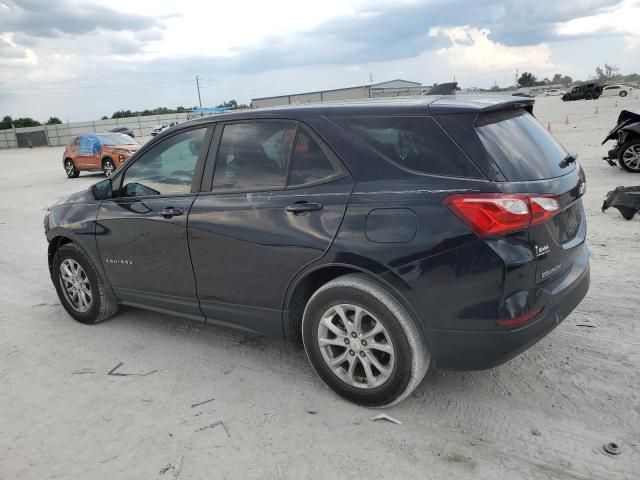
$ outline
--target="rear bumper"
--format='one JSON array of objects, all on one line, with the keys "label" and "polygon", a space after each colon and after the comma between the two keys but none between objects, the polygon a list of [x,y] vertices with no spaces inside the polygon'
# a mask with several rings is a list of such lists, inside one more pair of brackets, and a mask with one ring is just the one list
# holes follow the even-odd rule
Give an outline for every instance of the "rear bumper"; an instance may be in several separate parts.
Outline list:
[{"label": "rear bumper", "polygon": [[436,367],[441,369],[460,370],[481,370],[491,368],[504,363],[521,353],[536,343],[549,333],[567,317],[582,300],[588,291],[590,280],[589,266],[587,262],[582,271],[570,285],[554,295],[550,294],[545,298],[543,313],[531,323],[519,329],[507,331],[483,332],[432,330],[427,332],[431,351]]}]

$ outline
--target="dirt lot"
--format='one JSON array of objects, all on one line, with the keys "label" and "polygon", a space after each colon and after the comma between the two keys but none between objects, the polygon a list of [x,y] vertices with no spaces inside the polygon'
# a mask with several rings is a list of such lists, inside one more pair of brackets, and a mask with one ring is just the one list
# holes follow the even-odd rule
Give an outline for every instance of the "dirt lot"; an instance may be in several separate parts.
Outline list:
[{"label": "dirt lot", "polygon": [[[640,468],[640,217],[628,223],[614,209],[603,215],[599,209],[605,192],[618,184],[640,184],[640,177],[611,168],[600,158],[607,148],[599,145],[623,105],[640,106],[637,98],[562,103],[557,96],[538,100],[535,112],[569,149],[577,151],[588,176],[586,201],[593,282],[587,298],[550,336],[505,366],[481,373],[436,372],[428,376],[412,396],[387,412],[404,422],[402,426],[368,419],[379,412],[342,402],[317,379],[300,350],[284,343],[129,308],[108,322],[92,327],[74,322],[61,308],[48,275],[42,221],[45,209],[59,197],[85,188],[102,176],[83,173],[79,179],[66,180],[61,163],[61,149],[0,150],[0,381],[0,479],[186,478],[215,478],[266,479],[270,478],[595,479],[638,479]],[[623,444],[623,454],[613,457],[603,452],[602,444],[614,440]],[[123,361],[120,371],[132,373],[155,372],[145,376],[110,376],[106,373]],[[219,420],[225,423],[200,431]]]}]

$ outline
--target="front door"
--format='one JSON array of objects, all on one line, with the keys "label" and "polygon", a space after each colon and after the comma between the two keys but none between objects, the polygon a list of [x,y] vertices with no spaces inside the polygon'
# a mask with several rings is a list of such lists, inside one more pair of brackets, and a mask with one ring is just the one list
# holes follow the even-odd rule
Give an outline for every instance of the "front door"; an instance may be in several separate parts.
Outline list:
[{"label": "front door", "polygon": [[76,166],[81,169],[95,169],[100,168],[101,161],[100,157],[101,145],[101,140],[97,135],[89,134],[80,136],[76,155]]},{"label": "front door", "polygon": [[315,134],[293,122],[272,120],[237,123],[220,126],[210,152],[217,153],[210,192],[200,194],[192,207],[188,222],[189,242],[200,305],[208,321],[236,326],[275,336],[282,335],[282,303],[289,282],[301,268],[322,256],[329,247],[339,228],[354,183],[332,153]]},{"label": "front door", "polygon": [[178,133],[162,141],[138,157],[124,172],[114,179],[114,198],[103,202],[99,210],[96,237],[99,251],[105,271],[118,299],[124,303],[149,307],[162,311],[175,312],[202,319],[197,299],[187,240],[186,224],[190,209],[196,195],[193,183],[199,183],[199,176],[195,174],[202,167],[208,144],[207,128],[197,128]]}]

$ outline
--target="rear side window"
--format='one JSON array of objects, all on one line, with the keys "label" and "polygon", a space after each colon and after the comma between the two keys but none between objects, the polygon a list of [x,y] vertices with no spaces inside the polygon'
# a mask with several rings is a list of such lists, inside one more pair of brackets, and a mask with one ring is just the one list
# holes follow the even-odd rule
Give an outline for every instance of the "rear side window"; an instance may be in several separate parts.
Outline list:
[{"label": "rear side window", "polygon": [[336,173],[331,163],[318,144],[309,133],[304,130],[300,129],[297,136],[291,159],[291,167],[289,185],[301,185],[321,181],[330,177]]},{"label": "rear side window", "polygon": [[271,189],[284,188],[286,179],[288,162],[297,126],[292,122],[267,121],[225,125],[216,160],[213,182],[213,190],[257,191]]},{"label": "rear side window", "polygon": [[476,167],[460,150],[450,138],[431,117],[367,116],[339,117],[332,119],[359,139],[396,164],[414,171],[430,174],[458,177],[482,178],[482,176]]},{"label": "rear side window", "polygon": [[523,109],[493,112],[480,114],[476,126],[476,131],[485,148],[489,153],[504,176],[509,181],[522,181],[539,180],[558,177],[569,173],[575,169],[575,162],[565,164],[564,160],[568,153],[556,139],[529,113]]}]

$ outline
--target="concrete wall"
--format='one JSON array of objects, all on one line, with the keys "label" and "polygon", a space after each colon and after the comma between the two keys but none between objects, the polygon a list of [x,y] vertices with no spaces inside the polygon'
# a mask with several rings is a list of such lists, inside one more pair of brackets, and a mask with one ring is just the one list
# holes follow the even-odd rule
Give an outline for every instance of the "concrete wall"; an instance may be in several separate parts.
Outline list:
[{"label": "concrete wall", "polygon": [[177,114],[161,115],[102,120],[86,122],[79,122],[51,125],[4,130],[0,130],[0,148],[17,148],[16,133],[22,133],[44,131],[48,140],[49,146],[65,146],[73,136],[91,132],[98,133],[105,132],[110,129],[119,126],[130,128],[133,132],[136,138],[149,136],[153,127],[163,122],[175,120],[181,123],[191,118],[195,118],[195,114]]}]

